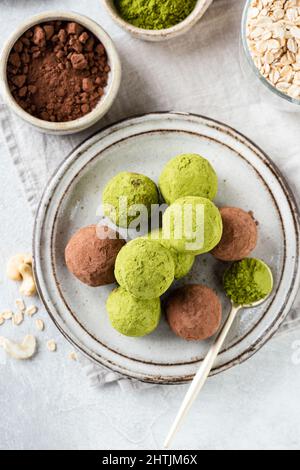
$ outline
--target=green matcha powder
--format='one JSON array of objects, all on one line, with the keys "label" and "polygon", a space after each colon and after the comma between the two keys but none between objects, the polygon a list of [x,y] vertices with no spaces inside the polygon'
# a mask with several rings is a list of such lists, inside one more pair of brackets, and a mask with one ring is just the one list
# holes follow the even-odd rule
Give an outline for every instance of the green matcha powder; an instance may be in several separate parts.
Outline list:
[{"label": "green matcha powder", "polygon": [[234,264],[225,272],[224,279],[224,288],[228,297],[232,300],[235,305],[250,305],[267,297],[271,293],[273,286],[273,279],[269,269],[265,263],[257,259],[252,258],[248,258]]},{"label": "green matcha powder", "polygon": [[118,12],[123,19],[137,27],[149,30],[159,30],[169,28],[183,21],[192,12],[198,0],[119,0],[115,0],[115,5]]}]

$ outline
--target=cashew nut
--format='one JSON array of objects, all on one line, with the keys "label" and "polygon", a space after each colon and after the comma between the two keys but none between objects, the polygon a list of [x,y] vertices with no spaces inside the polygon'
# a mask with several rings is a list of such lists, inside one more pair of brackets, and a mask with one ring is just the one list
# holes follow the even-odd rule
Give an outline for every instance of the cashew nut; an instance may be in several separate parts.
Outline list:
[{"label": "cashew nut", "polygon": [[24,263],[20,265],[19,270],[23,280],[22,284],[20,288],[20,293],[25,296],[32,296],[36,294],[36,287],[33,275],[32,266],[26,263]]},{"label": "cashew nut", "polygon": [[32,256],[29,254],[18,254],[14,256],[8,261],[7,268],[7,277],[12,280],[17,281],[21,281],[22,277],[19,270],[20,265],[24,263],[31,265],[32,265]]},{"label": "cashew nut", "polygon": [[36,294],[36,288],[33,275],[32,266],[32,256],[29,254],[17,254],[9,260],[7,267],[7,275],[9,279],[16,281],[23,281],[20,289],[20,293],[25,296],[32,296]]},{"label": "cashew nut", "polygon": [[0,345],[9,355],[15,359],[22,360],[30,359],[35,353],[36,349],[36,338],[31,335],[26,336],[21,344],[16,343],[4,337],[0,337]]}]

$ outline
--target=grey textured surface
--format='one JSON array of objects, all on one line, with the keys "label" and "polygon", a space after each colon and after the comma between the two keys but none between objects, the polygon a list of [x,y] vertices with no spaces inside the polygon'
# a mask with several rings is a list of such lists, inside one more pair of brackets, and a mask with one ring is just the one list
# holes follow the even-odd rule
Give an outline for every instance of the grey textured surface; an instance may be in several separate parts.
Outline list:
[{"label": "grey textured surface", "polygon": [[[85,373],[79,365],[68,360],[67,355],[72,349],[47,318],[42,308],[38,315],[46,321],[46,330],[39,334],[39,350],[35,359],[29,362],[20,363],[7,359],[0,350],[0,449],[159,449],[186,390],[186,386],[152,388],[139,392],[122,393],[116,384],[99,390],[91,389]],[[300,411],[299,404],[300,382],[300,354],[294,354],[300,343],[300,331],[295,331],[275,338],[248,362],[208,381],[203,391],[175,442],[175,447],[183,449],[298,449],[300,445]],[[2,151],[0,161],[0,207],[2,219],[0,226],[0,309],[12,307],[18,294],[17,286],[5,280],[4,267],[8,256],[18,251],[29,250],[31,245],[32,215],[15,170],[6,153]],[[72,1],[44,0],[38,3],[33,0],[7,0],[1,2],[1,18],[6,19],[2,23],[0,35],[1,41],[22,18],[40,10],[57,6],[84,11],[91,5],[91,12],[96,10],[99,0]],[[1,327],[1,335],[22,338],[26,332],[34,331],[32,322],[27,319],[22,326],[13,328],[9,323]],[[266,136],[261,132],[257,137],[258,143],[280,158],[280,150],[269,129]],[[58,351],[53,355],[46,350],[46,340],[54,337],[58,344]],[[246,132],[246,126],[239,123],[231,110],[226,121]],[[293,173],[292,161],[285,161],[284,170]],[[287,119],[285,130],[287,135],[293,124],[291,119]],[[177,105],[184,108],[184,97],[178,98]],[[108,27],[110,22],[100,11],[96,19],[106,18]],[[210,115],[218,115],[218,106],[214,106]],[[296,177],[292,182],[297,185]]]}]

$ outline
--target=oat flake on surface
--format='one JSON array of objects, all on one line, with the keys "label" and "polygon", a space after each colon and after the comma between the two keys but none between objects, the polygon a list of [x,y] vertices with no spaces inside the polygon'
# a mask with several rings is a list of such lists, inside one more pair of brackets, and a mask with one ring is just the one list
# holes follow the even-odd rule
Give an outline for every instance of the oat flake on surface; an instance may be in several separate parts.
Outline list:
[{"label": "oat flake on surface", "polygon": [[17,299],[15,302],[16,307],[20,312],[24,312],[26,308],[24,301],[21,299]]},{"label": "oat flake on surface", "polygon": [[73,351],[68,354],[68,358],[73,361],[77,361],[77,354]]},{"label": "oat flake on surface", "polygon": [[13,315],[13,312],[10,310],[6,310],[4,311],[0,314],[0,315],[4,320],[8,320],[12,319]]},{"label": "oat flake on surface", "polygon": [[39,319],[37,319],[36,321],[35,319],[35,324],[36,328],[40,331],[43,331],[45,327],[43,320]]},{"label": "oat flake on surface", "polygon": [[30,316],[30,317],[36,314],[38,310],[38,308],[36,306],[32,305],[33,306],[29,306],[26,310],[26,312],[25,310],[26,315]]},{"label": "oat flake on surface", "polygon": [[50,352],[55,352],[57,349],[57,345],[55,341],[53,340],[49,340],[47,343],[47,347]]},{"label": "oat flake on surface", "polygon": [[12,318],[12,322],[15,326],[19,326],[23,321],[24,320],[24,316],[22,312],[17,312],[19,313],[15,313]]}]

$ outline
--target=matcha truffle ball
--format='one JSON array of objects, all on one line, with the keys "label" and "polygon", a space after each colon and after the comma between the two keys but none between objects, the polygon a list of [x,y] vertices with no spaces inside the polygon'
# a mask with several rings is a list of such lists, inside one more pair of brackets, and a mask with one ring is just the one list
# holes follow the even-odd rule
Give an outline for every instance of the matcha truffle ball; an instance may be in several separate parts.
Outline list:
[{"label": "matcha truffle ball", "polygon": [[124,240],[119,238],[118,234],[107,226],[102,226],[90,225],[79,230],[72,236],[65,250],[65,259],[67,267],[71,273],[75,276],[82,282],[92,287],[96,287],[110,284],[115,282],[114,270],[115,262],[118,253],[125,244]]},{"label": "matcha truffle ball", "polygon": [[223,223],[223,233],[221,241],[214,249],[211,253],[218,259],[224,261],[237,261],[248,257],[255,248],[257,244],[258,234],[256,222],[251,214],[239,208],[229,207],[225,207],[220,210]]},{"label": "matcha truffle ball", "polygon": [[152,299],[148,300],[136,298],[124,289],[120,287],[114,290],[107,299],[107,309],[110,321],[114,329],[124,335],[132,337],[141,337],[152,333],[157,327],[159,323],[161,315],[161,308],[160,299]]},{"label": "matcha truffle ball", "polygon": [[225,272],[223,282],[225,292],[235,305],[241,305],[248,306],[267,298],[272,291],[273,287],[273,276],[271,271],[267,264],[258,259],[252,258],[247,258],[243,260],[233,263],[231,267]]},{"label": "matcha truffle ball", "polygon": [[222,307],[219,298],[213,290],[203,285],[186,285],[176,290],[171,294],[166,306],[167,319],[170,327],[175,334],[186,340],[204,340],[214,335],[218,330],[220,326],[222,317]]},{"label": "matcha truffle ball", "polygon": [[104,212],[116,225],[127,228],[140,214],[133,206],[138,205],[142,205],[148,210],[148,219],[151,215],[151,204],[158,204],[159,200],[158,190],[154,182],[149,178],[141,174],[125,172],[121,172],[108,182],[103,192],[103,196]]},{"label": "matcha truffle ball", "polygon": [[163,237],[169,240],[171,246],[179,252],[186,252],[196,255],[202,254],[210,251],[221,241],[223,227],[220,212],[216,206],[208,199],[199,197],[186,197],[177,200],[166,210],[163,216]]},{"label": "matcha truffle ball", "polygon": [[165,200],[169,205],[176,201],[177,199],[188,196],[194,196],[203,197],[212,200],[215,198],[218,190],[218,180],[215,171],[209,162],[204,158],[196,154],[184,154],[176,157],[167,163],[161,174],[159,181],[159,186],[161,193]]},{"label": "matcha truffle ball", "polygon": [[151,241],[156,241],[169,250],[173,258],[175,266],[175,279],[180,279],[186,276],[191,270],[193,266],[195,260],[195,256],[189,253],[179,252],[173,248],[170,244],[169,240],[163,239],[162,229],[158,229],[153,231],[148,234],[148,239],[153,240]]},{"label": "matcha truffle ball", "polygon": [[138,238],[128,243],[122,249],[117,256],[115,268],[115,274],[118,284],[137,298],[144,299],[151,299],[160,297],[170,286],[174,280],[175,268],[173,258],[170,252],[157,242],[141,238]]}]

